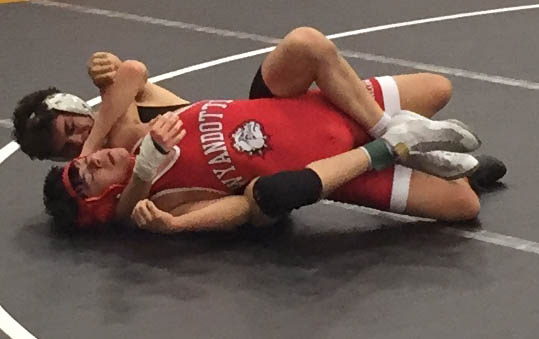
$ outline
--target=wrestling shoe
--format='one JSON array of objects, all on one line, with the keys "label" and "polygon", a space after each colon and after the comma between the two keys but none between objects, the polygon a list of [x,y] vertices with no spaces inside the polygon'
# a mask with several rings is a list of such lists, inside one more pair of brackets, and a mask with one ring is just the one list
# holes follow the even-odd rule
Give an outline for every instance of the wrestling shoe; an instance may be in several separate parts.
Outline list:
[{"label": "wrestling shoe", "polygon": [[405,157],[411,152],[428,152],[438,150],[456,152],[470,152],[475,150],[480,147],[481,142],[477,136],[464,123],[454,119],[448,120],[434,121],[409,111],[402,111],[391,119],[386,132],[381,136],[393,149],[393,150],[400,158]]},{"label": "wrestling shoe", "polygon": [[439,177],[449,180],[472,176],[474,172],[479,168],[480,162],[473,156],[469,154],[444,151],[440,151],[420,152],[412,151],[406,158],[396,161],[404,166],[414,169]]},{"label": "wrestling shoe", "polygon": [[476,157],[479,163],[478,169],[473,174],[469,176],[469,182],[472,187],[476,192],[478,191],[487,189],[495,185],[499,179],[500,179],[507,173],[507,169],[504,163],[500,160],[492,156],[486,155],[480,155]]}]

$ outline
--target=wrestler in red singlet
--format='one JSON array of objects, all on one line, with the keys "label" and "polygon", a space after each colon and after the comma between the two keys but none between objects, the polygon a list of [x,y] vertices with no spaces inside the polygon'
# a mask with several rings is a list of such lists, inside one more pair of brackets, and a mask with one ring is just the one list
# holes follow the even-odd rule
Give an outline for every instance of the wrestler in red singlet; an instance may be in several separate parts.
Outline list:
[{"label": "wrestler in red singlet", "polygon": [[[371,140],[365,131],[347,115],[342,113],[325,99],[320,91],[314,90],[298,98],[281,98],[246,100],[212,100],[195,103],[179,114],[188,133],[181,142],[181,148],[175,147],[176,159],[157,177],[152,186],[150,195],[182,189],[197,189],[214,190],[229,194],[238,194],[254,177],[272,174],[279,171],[303,169],[309,163],[341,153],[364,144]],[[384,209],[396,210],[403,207],[392,208],[392,199],[393,184],[395,171],[393,167],[381,172],[369,172],[346,184],[331,195],[330,199]],[[367,86],[381,107],[391,114],[386,102],[389,95],[383,92],[393,92],[396,97],[388,99],[398,103],[398,92],[391,77],[366,80]],[[400,104],[391,110],[400,112]]]}]

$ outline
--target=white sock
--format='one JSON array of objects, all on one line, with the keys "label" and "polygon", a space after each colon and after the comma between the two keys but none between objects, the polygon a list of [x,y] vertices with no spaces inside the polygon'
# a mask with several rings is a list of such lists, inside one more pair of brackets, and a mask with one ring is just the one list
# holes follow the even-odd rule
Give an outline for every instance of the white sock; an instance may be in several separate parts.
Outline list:
[{"label": "white sock", "polygon": [[368,130],[368,132],[372,137],[377,138],[381,137],[386,131],[391,118],[385,111],[382,116],[378,122],[372,128]]}]

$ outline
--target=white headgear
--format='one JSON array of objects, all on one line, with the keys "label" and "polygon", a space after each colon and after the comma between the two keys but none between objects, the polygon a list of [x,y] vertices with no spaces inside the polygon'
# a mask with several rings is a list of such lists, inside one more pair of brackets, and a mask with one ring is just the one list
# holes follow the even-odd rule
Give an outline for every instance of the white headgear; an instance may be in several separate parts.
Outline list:
[{"label": "white headgear", "polygon": [[85,101],[78,97],[74,95],[66,93],[56,93],[46,97],[43,102],[47,105],[48,109],[54,109],[71,113],[89,116],[93,119],[95,119],[95,113],[89,105]]}]

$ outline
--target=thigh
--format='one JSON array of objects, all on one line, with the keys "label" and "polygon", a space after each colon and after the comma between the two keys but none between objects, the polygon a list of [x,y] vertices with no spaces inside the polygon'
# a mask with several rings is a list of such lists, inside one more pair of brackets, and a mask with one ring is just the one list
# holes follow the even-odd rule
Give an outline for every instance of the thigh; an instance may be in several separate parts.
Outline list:
[{"label": "thigh", "polygon": [[379,172],[370,171],[352,180],[331,194],[328,198],[332,200],[415,216],[451,221],[457,221],[473,219],[478,215],[480,206],[478,197],[468,184],[467,179],[450,181],[397,165]]},{"label": "thigh", "polygon": [[382,76],[380,77],[374,77],[364,80],[365,85],[367,89],[381,108],[388,114],[391,116],[400,113],[401,109],[400,97],[399,90],[398,86],[394,78],[390,76]]},{"label": "thigh", "polygon": [[397,165],[381,171],[369,171],[355,178],[342,186],[331,194],[328,198],[336,201],[375,208],[377,209],[401,213],[405,210],[409,187],[411,170],[401,166]]},{"label": "thigh", "polygon": [[456,221],[474,219],[478,215],[480,206],[478,197],[468,183],[467,179],[462,179],[450,181],[443,179],[418,171],[413,171],[411,178],[408,198],[405,213],[411,215],[431,218],[449,221]]},{"label": "thigh", "polygon": [[393,77],[397,85],[400,98],[400,104],[402,109],[409,110],[430,118],[447,104],[451,96],[451,82],[446,78],[437,74],[425,73],[397,75]]}]

